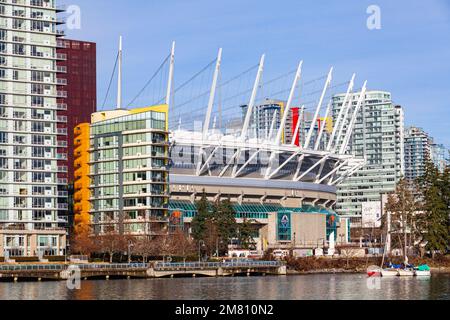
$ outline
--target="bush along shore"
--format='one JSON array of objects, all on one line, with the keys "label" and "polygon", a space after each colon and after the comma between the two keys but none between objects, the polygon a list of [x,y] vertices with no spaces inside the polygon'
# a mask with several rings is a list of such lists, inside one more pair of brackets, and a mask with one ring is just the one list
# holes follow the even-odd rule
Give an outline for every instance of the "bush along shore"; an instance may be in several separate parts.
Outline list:
[{"label": "bush along shore", "polygon": [[[307,257],[305,258],[287,258],[286,261],[288,270],[288,274],[318,274],[341,273],[366,273],[368,267],[373,265],[380,266],[382,262],[382,257],[360,258],[339,258],[317,257]],[[450,273],[450,256],[439,256],[434,259],[424,258],[409,258],[410,263],[417,266],[420,265],[425,264],[429,265],[433,272],[437,272]],[[385,258],[385,262],[391,262],[395,264],[399,264],[403,261],[401,257],[394,257],[390,258]]]}]

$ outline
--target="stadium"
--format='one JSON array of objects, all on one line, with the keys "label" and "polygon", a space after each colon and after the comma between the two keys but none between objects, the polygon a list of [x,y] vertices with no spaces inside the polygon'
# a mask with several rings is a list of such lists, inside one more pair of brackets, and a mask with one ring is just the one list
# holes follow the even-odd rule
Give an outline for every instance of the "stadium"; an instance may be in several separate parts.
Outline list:
[{"label": "stadium", "polygon": [[[346,242],[349,237],[349,223],[332,211],[336,201],[336,186],[345,179],[353,174],[365,164],[365,159],[357,159],[347,151],[356,117],[363,103],[366,89],[366,82],[362,87],[359,101],[352,101],[355,83],[355,74],[349,82],[333,84],[333,67],[327,75],[304,81],[302,60],[292,71],[265,80],[266,56],[262,56],[259,63],[224,81],[225,75],[221,48],[217,57],[188,80],[175,88],[175,43],[170,54],[128,106],[139,104],[141,98],[147,106],[151,99],[153,106],[165,106],[168,134],[168,155],[167,160],[169,199],[166,209],[169,216],[169,227],[181,225],[189,231],[190,224],[197,213],[195,203],[204,193],[211,202],[230,198],[236,213],[237,222],[250,221],[254,229],[254,234],[257,250],[264,251],[271,248],[312,248],[325,247],[333,234],[333,241]],[[122,113],[121,82],[119,71],[117,111],[101,112],[93,116],[104,119]],[[331,99],[337,92],[347,91],[338,115],[331,115]],[[138,203],[142,211],[148,206],[148,200],[128,201],[134,208]],[[122,55],[120,50],[118,57],[120,72]],[[160,86],[155,85],[155,79],[159,79]],[[104,209],[98,209],[90,212],[100,212]]]}]

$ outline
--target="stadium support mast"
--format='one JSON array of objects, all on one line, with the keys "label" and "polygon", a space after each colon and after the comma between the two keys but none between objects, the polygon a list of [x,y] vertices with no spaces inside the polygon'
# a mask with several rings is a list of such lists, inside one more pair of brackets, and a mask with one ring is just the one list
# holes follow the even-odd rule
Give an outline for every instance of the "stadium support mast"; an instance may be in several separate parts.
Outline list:
[{"label": "stadium support mast", "polygon": [[122,109],[122,36],[120,36],[119,38],[119,42],[118,61],[118,78],[117,97],[117,108],[118,110]]},{"label": "stadium support mast", "polygon": [[332,102],[330,101],[328,106],[326,112],[324,119],[324,123],[322,125],[320,129],[319,135],[316,141],[314,149],[316,151],[318,150],[320,145],[325,128],[326,124],[327,124],[329,115],[331,111],[332,106]]},{"label": "stadium support mast", "polygon": [[299,64],[295,77],[286,106],[280,125],[280,127],[277,134],[275,142],[278,145],[280,145],[282,141],[282,137],[291,108],[295,93],[298,84],[301,78],[302,74],[303,61],[302,60]]},{"label": "stadium support mast", "polygon": [[353,106],[353,102],[354,98],[355,97],[351,96],[348,101],[347,106],[345,105],[342,106],[343,109],[345,109],[343,118],[342,119],[340,126],[339,132],[336,139],[336,143],[330,152],[335,153],[338,148],[341,141],[344,130],[348,116],[348,115],[350,111]]},{"label": "stadium support mast", "polygon": [[361,92],[357,106],[356,106],[349,126],[347,132],[340,150],[340,154],[344,154],[348,146],[352,132],[356,123],[356,120],[360,109],[362,105],[365,101],[365,99],[367,88],[367,81],[365,81]]},{"label": "stadium support mast", "polygon": [[[338,128],[340,127],[341,121],[345,121],[347,115],[346,113],[344,118],[344,112],[346,108],[346,106],[350,97],[350,93],[353,91],[355,78],[356,78],[356,74],[353,74],[353,75],[346,93],[343,104],[341,108],[337,119],[331,136],[327,147],[327,151],[331,151],[333,146],[334,141],[338,132]],[[337,140],[336,145],[340,142],[338,141]]]},{"label": "stadium support mast", "polygon": [[212,85],[206,114],[205,119],[203,130],[203,139],[206,140],[210,125],[211,117],[212,112],[214,104],[218,80],[220,72],[222,57],[222,48],[220,48],[218,54],[215,71],[214,73]]},{"label": "stadium support mast", "polygon": [[175,53],[176,43],[174,42],[173,41],[172,46],[170,60],[169,73],[167,89],[166,100],[166,105],[170,106],[172,94],[172,89],[174,77],[174,69],[175,57]]},{"label": "stadium support mast", "polygon": [[311,125],[311,127],[308,134],[305,142],[304,149],[308,149],[308,148],[310,144],[315,127],[315,125],[318,119],[325,95],[332,81],[333,67],[332,67],[329,73],[323,90],[320,99],[314,116]]},{"label": "stadium support mast", "polygon": [[252,115],[254,105],[255,105],[257,95],[259,86],[260,86],[261,80],[264,71],[265,57],[265,53],[261,58],[257,75],[253,89],[250,101],[245,119],[242,130],[241,136],[241,140],[244,141],[248,136],[248,131]]}]

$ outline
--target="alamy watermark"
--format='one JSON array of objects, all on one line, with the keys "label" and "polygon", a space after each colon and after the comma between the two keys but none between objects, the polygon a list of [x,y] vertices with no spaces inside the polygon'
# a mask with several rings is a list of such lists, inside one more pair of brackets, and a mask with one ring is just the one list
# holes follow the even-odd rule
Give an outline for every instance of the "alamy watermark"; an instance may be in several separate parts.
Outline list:
[{"label": "alamy watermark", "polygon": [[75,265],[70,265],[66,271],[67,273],[67,278],[66,285],[69,290],[80,290],[81,288],[81,271],[79,267]]},{"label": "alamy watermark", "polygon": [[377,5],[370,5],[367,9],[366,13],[370,15],[369,16],[367,20],[367,28],[370,30],[379,30],[382,28],[381,15],[381,8]]},{"label": "alamy watermark", "polygon": [[66,10],[67,17],[66,18],[66,28],[70,30],[77,30],[81,29],[81,8],[77,5],[69,5]]}]

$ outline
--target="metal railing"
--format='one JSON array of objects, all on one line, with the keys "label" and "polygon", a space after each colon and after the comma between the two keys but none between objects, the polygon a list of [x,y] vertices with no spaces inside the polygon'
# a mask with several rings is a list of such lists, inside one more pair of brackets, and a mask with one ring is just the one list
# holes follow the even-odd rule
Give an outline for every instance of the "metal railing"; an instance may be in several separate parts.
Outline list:
[{"label": "metal railing", "polygon": [[132,263],[130,264],[77,264],[75,265],[81,269],[79,270],[86,270],[84,271],[95,270],[105,270],[103,269],[112,270],[120,270],[141,269],[147,269],[149,268],[149,264],[143,263]]},{"label": "metal railing", "polygon": [[218,262],[213,262],[175,263],[163,263],[159,262],[155,264],[155,270],[170,269],[179,269],[183,268],[188,269],[197,269],[220,268],[236,268],[243,267],[247,268],[270,267],[280,267],[284,265],[282,261],[252,261],[232,260],[234,261]]},{"label": "metal railing", "polygon": [[87,271],[92,270],[117,270],[144,269],[148,269],[149,264],[141,263],[133,263],[131,264],[53,264],[31,265],[32,264],[24,265],[17,264],[7,265],[0,265],[0,272],[25,271],[62,271],[67,270],[69,266],[73,265],[78,267],[81,270]]},{"label": "metal railing", "polygon": [[[120,270],[126,271],[133,270],[141,270],[150,268],[151,264],[145,263],[117,264],[35,264],[22,264],[0,265],[0,272],[10,272],[19,271],[23,272],[30,271],[62,271],[66,270],[73,265],[77,266],[80,270],[85,271],[105,270],[109,271]],[[176,269],[207,269],[230,268],[252,268],[275,267],[280,267],[284,265],[284,263],[279,261],[228,261],[226,262],[206,262],[168,263],[159,262],[154,264],[155,270]]]},{"label": "metal railing", "polygon": [[64,265],[0,265],[0,272],[4,272],[21,271],[62,271],[64,270],[68,267]]}]

